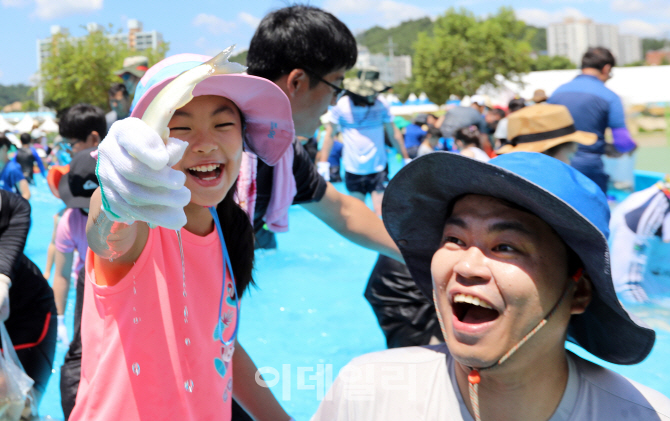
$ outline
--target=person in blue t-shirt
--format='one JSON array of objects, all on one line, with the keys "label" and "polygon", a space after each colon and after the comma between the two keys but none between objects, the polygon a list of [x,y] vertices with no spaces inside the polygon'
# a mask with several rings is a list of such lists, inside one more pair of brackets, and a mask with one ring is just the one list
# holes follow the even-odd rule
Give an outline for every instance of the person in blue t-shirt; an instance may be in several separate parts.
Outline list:
[{"label": "person in blue t-shirt", "polygon": [[427,133],[421,126],[427,125],[428,114],[418,114],[415,118],[412,124],[408,125],[405,130],[404,141],[405,139],[405,146],[408,156],[413,159],[417,157],[418,149]]},{"label": "person in blue t-shirt", "polygon": [[[548,100],[547,103],[564,105],[568,108],[574,120],[574,129],[594,133],[598,136],[598,141],[590,146],[580,145],[571,163],[572,166],[594,181],[602,190],[606,192],[609,177],[604,171],[604,166],[601,158],[603,154],[631,152],[637,147],[626,127],[622,102],[616,94],[605,86],[605,82],[612,77],[612,69],[615,65],[615,58],[608,49],[600,47],[588,49],[582,59],[582,73],[571,81],[559,87]],[[612,129],[613,141],[613,147],[606,144],[603,134],[608,126]]]},{"label": "person in blue t-shirt", "polygon": [[2,189],[17,193],[27,200],[30,198],[30,190],[27,181],[24,176],[20,165],[14,160],[9,161],[8,152],[12,144],[4,134],[0,134],[0,189]]}]

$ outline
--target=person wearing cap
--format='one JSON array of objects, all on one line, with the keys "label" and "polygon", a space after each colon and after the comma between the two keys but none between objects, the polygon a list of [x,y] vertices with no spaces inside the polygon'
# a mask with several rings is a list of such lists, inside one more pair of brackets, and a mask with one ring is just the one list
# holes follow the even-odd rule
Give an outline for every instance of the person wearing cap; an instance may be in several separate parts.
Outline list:
[{"label": "person wearing cap", "polygon": [[437,346],[403,348],[364,355],[353,360],[340,373],[312,420],[497,420],[670,420],[670,398],[565,350],[566,339],[606,362],[627,365],[639,363],[651,352],[656,333],[628,313],[617,298],[610,274],[610,256],[607,242],[609,209],[606,197],[596,184],[573,168],[544,154],[521,152],[502,155],[486,163],[451,153],[437,152],[414,160],[390,181],[383,204],[384,223],[401,250],[417,287],[434,302],[446,342]]},{"label": "person wearing cap", "polygon": [[[248,74],[265,78],[275,83],[289,97],[296,134],[310,138],[321,124],[320,118],[345,92],[342,86],[345,72],[356,64],[357,53],[356,40],[345,24],[330,13],[312,6],[294,5],[273,11],[262,19],[250,43],[247,58]],[[266,224],[273,233],[288,231],[288,207],[293,204],[299,204],[345,238],[361,246],[401,260],[399,252],[378,218],[363,202],[339,191],[322,177],[302,146],[296,141],[283,159],[284,164],[271,167],[249,155],[248,165],[243,165],[241,175],[249,174],[248,183],[238,183],[238,192],[253,199],[248,211],[253,220],[254,230],[257,234]],[[277,177],[277,171],[286,166],[292,169],[292,176],[285,178]],[[290,194],[277,195],[285,189]]]},{"label": "person wearing cap", "polygon": [[345,185],[352,196],[362,201],[370,193],[375,213],[381,217],[381,203],[387,177],[387,154],[385,144],[385,136],[407,162],[410,158],[407,153],[402,136],[393,123],[390,107],[377,96],[390,88],[377,79],[379,72],[374,72],[375,76],[368,76],[370,72],[360,71],[358,78],[345,80],[346,95],[339,99],[336,104],[329,109],[329,122],[326,127],[324,140],[317,161],[328,166],[327,160],[333,143],[334,126],[340,127],[343,141],[343,154],[342,161],[345,168]]},{"label": "person wearing cap", "polygon": [[[614,208],[610,225],[611,235],[609,239],[612,253],[612,275],[616,290],[626,302],[639,303],[649,302],[650,298],[645,287],[645,277],[649,275],[647,271],[648,258],[656,244],[651,240],[655,237],[665,243],[670,243],[670,175],[665,175],[664,179],[660,180],[653,185],[630,195]],[[661,254],[660,261],[667,261],[670,256]]]},{"label": "person wearing cap", "polygon": [[[81,375],[75,406],[68,420],[134,420],[139,419],[230,420],[233,395],[256,420],[290,420],[262,380],[255,377],[256,367],[237,339],[242,294],[252,282],[253,256],[253,232],[248,215],[235,203],[236,185],[245,147],[269,165],[276,165],[295,139],[290,104],[285,94],[269,80],[241,73],[245,67],[227,61],[232,46],[216,59],[216,73],[210,57],[194,54],[180,54],[164,59],[148,70],[138,85],[131,117],[115,122],[99,147],[96,172],[100,187],[92,194],[86,233],[89,247],[85,267],[86,277],[81,327],[82,350]],[[175,110],[171,99],[187,97],[185,92],[192,93],[192,99]],[[169,117],[165,127],[151,119],[164,117]],[[185,87],[182,82],[195,79],[200,81]]]},{"label": "person wearing cap", "polygon": [[0,189],[10,191],[21,195],[24,199],[29,200],[31,195],[29,186],[21,168],[20,164],[13,159],[9,159],[8,154],[9,150],[13,145],[5,135],[0,135]]},{"label": "person wearing cap", "polygon": [[524,108],[509,115],[507,132],[509,138],[506,144],[499,148],[495,153],[502,154],[514,152],[540,152],[555,158],[569,165],[577,150],[578,145],[590,146],[597,142],[597,136],[592,133],[576,130],[572,116],[566,107],[562,105],[546,104],[540,104]]},{"label": "person wearing cap", "polygon": [[[595,47],[587,50],[582,59],[581,67],[582,73],[569,82],[557,88],[546,102],[563,105],[568,108],[575,122],[575,127],[579,130],[597,134],[597,142],[590,145],[580,145],[571,163],[574,167],[598,184],[603,191],[607,191],[609,176],[605,173],[602,155],[607,154],[617,154],[633,152],[637,146],[626,127],[623,106],[620,97],[604,85],[612,76],[612,70],[615,65],[615,58],[607,48]],[[607,127],[611,128],[613,140],[613,144],[606,144],[604,133]]]},{"label": "person wearing cap", "polygon": [[122,79],[127,92],[130,96],[134,95],[138,83],[148,69],[148,61],[147,57],[141,56],[132,56],[124,59],[123,64],[123,68],[115,72],[114,73]]}]

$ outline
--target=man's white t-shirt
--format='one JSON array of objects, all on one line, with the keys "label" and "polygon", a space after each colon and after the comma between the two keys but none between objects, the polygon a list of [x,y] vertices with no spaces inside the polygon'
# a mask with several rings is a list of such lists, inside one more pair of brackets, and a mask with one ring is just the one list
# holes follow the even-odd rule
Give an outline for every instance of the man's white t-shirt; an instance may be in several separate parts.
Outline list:
[{"label": "man's white t-shirt", "polygon": [[389,107],[379,99],[371,107],[361,106],[354,106],[352,100],[347,96],[343,96],[335,106],[330,107],[329,122],[340,126],[344,145],[342,155],[342,159],[345,170],[351,174],[364,175],[378,173],[385,169],[387,162],[387,158],[384,141],[384,124],[392,122],[392,118]]},{"label": "man's white t-shirt", "polygon": [[[457,385],[454,373],[454,361],[444,343],[436,346],[401,348],[367,354],[352,360],[340,373],[311,421],[411,421],[429,420],[452,421],[474,421],[466,407]],[[632,420],[639,421],[670,420],[670,400],[660,393],[568,352],[569,377],[565,392],[559,405],[549,421],[587,420],[592,421],[605,421]]]}]

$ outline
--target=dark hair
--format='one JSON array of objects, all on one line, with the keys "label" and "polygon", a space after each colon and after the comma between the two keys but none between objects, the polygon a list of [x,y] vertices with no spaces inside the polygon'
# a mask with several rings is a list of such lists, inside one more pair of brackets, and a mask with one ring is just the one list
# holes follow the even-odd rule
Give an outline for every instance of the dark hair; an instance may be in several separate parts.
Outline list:
[{"label": "dark hair", "polygon": [[235,278],[238,296],[241,297],[246,289],[251,285],[255,285],[252,275],[254,260],[254,236],[253,229],[248,214],[237,205],[234,199],[234,195],[236,191],[236,182],[230,189],[222,202],[217,205],[217,214],[221,223],[222,233],[227,246],[232,267],[232,271]]},{"label": "dark hair", "polygon": [[127,89],[123,83],[113,83],[110,87],[109,91],[108,92],[109,96],[111,97],[115,96],[117,92],[121,91],[123,94],[124,98],[130,97],[128,92]]},{"label": "dark hair", "polygon": [[508,112],[514,112],[519,110],[525,107],[525,100],[522,98],[515,98],[510,101],[508,105]]},{"label": "dark hair", "polygon": [[[295,69],[307,67],[321,77],[338,69],[351,69],[357,60],[357,48],[355,38],[345,24],[331,14],[318,8],[305,5],[294,5],[271,12],[262,19],[250,43],[247,58],[248,74],[265,78],[274,81]],[[319,80],[310,77],[310,87],[315,86]]]},{"label": "dark hair", "polygon": [[455,133],[455,139],[462,141],[464,145],[473,145],[480,148],[479,135],[480,137],[480,132],[476,126],[468,126],[470,127],[465,127],[458,129]]},{"label": "dark hair", "polygon": [[22,145],[27,145],[31,143],[31,135],[28,133],[22,133],[20,136],[20,140]]},{"label": "dark hair", "polygon": [[95,130],[103,140],[107,133],[107,125],[104,111],[100,108],[86,103],[81,103],[75,105],[64,111],[60,119],[59,126],[59,134],[64,138],[84,140]]},{"label": "dark hair", "polygon": [[495,107],[489,110],[491,111],[488,112],[491,112],[495,114],[497,114],[500,119],[504,118],[506,116],[505,111],[499,108]]},{"label": "dark hair", "polygon": [[586,52],[582,58],[581,69],[592,68],[599,70],[601,70],[608,64],[614,67],[616,63],[615,59],[611,52],[607,48],[601,47],[590,47]]},{"label": "dark hair", "polygon": [[442,134],[440,129],[435,127],[430,126],[427,132],[431,137],[436,138],[438,139],[442,137]]},{"label": "dark hair", "polygon": [[8,150],[12,145],[11,141],[4,135],[4,134],[0,133],[0,147],[6,146]]}]

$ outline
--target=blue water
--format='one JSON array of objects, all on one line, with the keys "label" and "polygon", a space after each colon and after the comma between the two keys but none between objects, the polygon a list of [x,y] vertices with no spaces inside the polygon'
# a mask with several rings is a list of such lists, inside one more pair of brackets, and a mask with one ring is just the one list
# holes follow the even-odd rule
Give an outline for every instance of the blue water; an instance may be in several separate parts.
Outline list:
[{"label": "blue water", "polygon": [[[239,340],[259,368],[264,366],[264,378],[275,382],[272,391],[287,411],[299,421],[308,420],[318,406],[319,400],[341,368],[355,356],[385,348],[385,342],[374,315],[363,295],[369,273],[377,257],[375,253],[354,245],[337,234],[300,206],[293,206],[290,212],[290,232],[278,236],[279,249],[257,253],[255,278],[259,287],[243,298]],[[618,373],[670,395],[670,319],[670,292],[659,294],[652,305],[631,306],[630,310],[657,330],[657,342],[651,354],[642,364],[626,367],[600,362]],[[61,202],[52,196],[42,179],[38,177],[38,184],[32,191],[33,223],[25,252],[43,269],[46,261],[46,249],[51,237],[54,215],[62,206]],[[39,409],[42,416],[50,415],[55,419],[62,419],[58,386],[60,369],[66,349],[59,343],[57,347],[55,367],[44,398]],[[655,275],[658,282],[670,280],[670,274],[663,272],[659,254],[650,261],[650,270],[662,271]],[[72,334],[75,290],[71,287],[65,320]],[[575,346],[567,345],[570,349],[591,360],[598,361]],[[670,246],[660,250],[670,256]],[[342,185],[336,187],[344,192]]]}]

